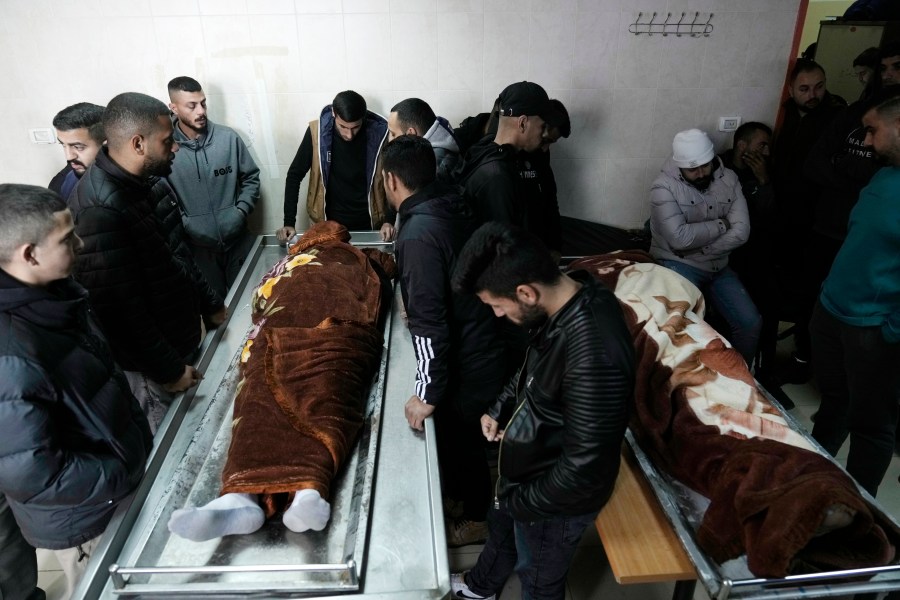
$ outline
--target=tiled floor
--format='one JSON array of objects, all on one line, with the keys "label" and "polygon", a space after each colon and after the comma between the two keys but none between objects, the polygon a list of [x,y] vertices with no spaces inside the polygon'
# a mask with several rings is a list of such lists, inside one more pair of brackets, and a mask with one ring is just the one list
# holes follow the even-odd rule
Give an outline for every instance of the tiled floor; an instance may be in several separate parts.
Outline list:
[{"label": "tiled floor", "polygon": [[[578,549],[568,578],[566,600],[669,600],[672,596],[673,584],[645,584],[625,586],[618,585],[607,565],[602,546],[594,528],[588,528]],[[47,600],[60,600],[65,590],[64,576],[52,552],[38,550],[38,557],[40,573],[39,584],[47,593]],[[791,412],[804,427],[811,428],[811,416],[818,407],[818,392],[812,384],[800,385],[786,385],[784,389],[797,405]],[[900,486],[897,481],[900,474],[900,458],[895,456],[879,490],[877,501],[889,512],[900,519]],[[470,546],[450,550],[450,571],[460,571],[473,567],[482,546]],[[511,600],[520,597],[519,582],[514,575],[507,584],[502,594],[503,598]],[[704,600],[709,597],[699,584],[694,599]],[[846,458],[846,444],[838,456],[839,461]],[[789,351],[789,339],[778,350]]]}]

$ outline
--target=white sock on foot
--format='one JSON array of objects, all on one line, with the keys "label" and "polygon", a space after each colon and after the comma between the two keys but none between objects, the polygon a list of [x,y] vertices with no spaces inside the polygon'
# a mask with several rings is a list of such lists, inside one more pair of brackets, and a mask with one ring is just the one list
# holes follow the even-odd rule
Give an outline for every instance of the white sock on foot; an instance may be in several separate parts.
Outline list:
[{"label": "white sock on foot", "polygon": [[263,526],[265,515],[254,494],[228,493],[201,507],[185,508],[174,511],[168,523],[168,529],[173,533],[183,538],[193,541],[203,541],[228,535],[253,533]]},{"label": "white sock on foot", "polygon": [[317,491],[310,489],[305,489],[296,493],[293,502],[283,516],[283,522],[288,529],[295,532],[303,532],[309,530],[321,531],[326,525],[330,517],[330,504],[322,498]]}]

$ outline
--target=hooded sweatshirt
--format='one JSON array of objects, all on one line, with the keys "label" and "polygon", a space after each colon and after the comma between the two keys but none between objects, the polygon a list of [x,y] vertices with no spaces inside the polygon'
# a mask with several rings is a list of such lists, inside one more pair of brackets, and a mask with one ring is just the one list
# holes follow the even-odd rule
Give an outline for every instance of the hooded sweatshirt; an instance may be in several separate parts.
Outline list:
[{"label": "hooded sweatshirt", "polygon": [[747,241],[750,231],[748,208],[737,175],[723,166],[719,158],[715,156],[711,185],[702,192],[684,180],[679,168],[671,158],[667,160],[661,172],[653,183],[650,191],[651,213],[650,222],[652,239],[650,251],[654,258],[679,261],[703,271],[712,272],[720,271],[727,266],[729,253]]},{"label": "hooded sweatshirt", "polygon": [[448,121],[442,117],[438,116],[435,121],[423,137],[430,142],[434,150],[437,167],[436,173],[438,180],[445,181],[449,180],[460,159],[460,152],[458,144],[454,136],[453,130]]},{"label": "hooded sweatshirt", "polygon": [[479,223],[497,221],[527,228],[527,210],[526,191],[521,177],[516,147],[508,144],[498,145],[492,138],[486,137],[470,148],[464,163],[458,173],[458,183],[465,188],[467,199],[474,210]]},{"label": "hooded sweatshirt", "polygon": [[51,549],[71,548],[102,534],[119,502],[136,487],[144,471],[145,462],[153,443],[148,424],[122,373],[112,359],[110,349],[90,313],[86,291],[69,277],[44,287],[26,286],[0,269],[0,493],[4,493],[26,540],[35,547]]},{"label": "hooded sweatshirt", "polygon": [[174,123],[174,137],[180,148],[175,157],[168,179],[181,201],[185,230],[194,245],[223,250],[245,233],[247,216],[253,211],[260,195],[259,170],[240,136],[231,128],[208,121],[207,132],[192,140],[183,133],[176,119]]}]

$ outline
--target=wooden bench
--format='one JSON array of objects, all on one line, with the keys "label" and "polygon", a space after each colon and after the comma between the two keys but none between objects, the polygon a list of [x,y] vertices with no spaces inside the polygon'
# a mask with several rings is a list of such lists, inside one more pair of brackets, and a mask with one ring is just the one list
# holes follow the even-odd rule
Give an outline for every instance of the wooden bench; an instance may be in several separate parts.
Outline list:
[{"label": "wooden bench", "polygon": [[651,583],[675,581],[674,600],[688,600],[693,597],[697,576],[692,564],[629,448],[623,445],[621,466],[612,496],[596,519],[595,524],[615,578],[619,584]]}]

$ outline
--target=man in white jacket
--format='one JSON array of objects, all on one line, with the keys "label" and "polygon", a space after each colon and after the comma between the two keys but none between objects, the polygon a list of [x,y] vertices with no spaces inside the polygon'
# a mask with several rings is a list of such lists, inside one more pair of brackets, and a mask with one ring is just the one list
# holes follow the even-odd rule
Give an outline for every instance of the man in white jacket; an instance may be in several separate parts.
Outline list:
[{"label": "man in white jacket", "polygon": [[729,254],[748,240],[750,229],[748,210],[737,175],[725,167],[715,154],[712,142],[704,131],[692,129],[677,133],[673,142],[673,156],[666,162],[651,188],[651,253],[659,263],[679,273],[700,288],[707,302],[728,326],[726,337],[751,366],[755,353],[762,321],[760,314],[734,271],[728,267]]}]

